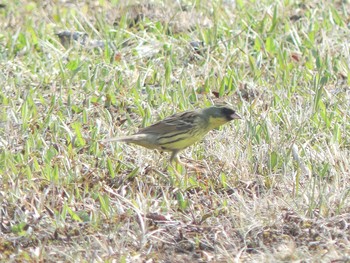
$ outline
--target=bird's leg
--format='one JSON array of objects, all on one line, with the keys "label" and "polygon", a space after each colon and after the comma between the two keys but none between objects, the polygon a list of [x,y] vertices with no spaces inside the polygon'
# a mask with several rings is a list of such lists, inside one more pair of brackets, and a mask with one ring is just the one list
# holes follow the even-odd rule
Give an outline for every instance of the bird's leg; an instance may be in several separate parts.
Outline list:
[{"label": "bird's leg", "polygon": [[173,150],[170,158],[170,162],[176,161],[174,162],[182,164],[178,156],[179,150],[174,150],[174,152]]},{"label": "bird's leg", "polygon": [[[175,174],[178,180],[180,181],[181,175],[178,171],[176,167],[177,167],[177,164],[179,164],[183,166],[185,166],[185,164],[181,162],[181,161],[178,155],[179,151],[180,150],[173,150],[171,154],[170,160],[170,164],[175,172]],[[173,166],[173,161],[175,164],[175,166]]]}]

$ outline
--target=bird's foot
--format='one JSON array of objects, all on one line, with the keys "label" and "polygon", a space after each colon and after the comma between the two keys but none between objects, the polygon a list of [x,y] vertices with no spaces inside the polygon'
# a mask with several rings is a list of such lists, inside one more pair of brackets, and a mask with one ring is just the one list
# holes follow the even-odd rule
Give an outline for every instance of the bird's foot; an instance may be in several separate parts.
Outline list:
[{"label": "bird's foot", "polygon": [[190,158],[186,158],[184,157],[185,161],[181,161],[181,164],[185,167],[189,169],[194,170],[197,172],[199,172],[203,171],[208,170],[208,166],[205,162],[191,159]]}]

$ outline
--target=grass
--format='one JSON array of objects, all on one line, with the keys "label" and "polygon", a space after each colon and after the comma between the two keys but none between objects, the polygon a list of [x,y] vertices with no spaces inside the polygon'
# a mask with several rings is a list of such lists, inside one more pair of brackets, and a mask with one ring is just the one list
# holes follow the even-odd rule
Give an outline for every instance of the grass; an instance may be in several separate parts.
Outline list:
[{"label": "grass", "polygon": [[[0,260],[5,262],[40,261],[111,262],[271,262],[292,261],[313,262],[349,262],[350,186],[350,117],[348,23],[349,7],[341,1],[265,1],[257,2],[235,1],[184,1],[124,6],[121,1],[99,1],[73,4],[65,3],[18,1],[4,4],[0,10],[0,171]],[[120,144],[102,145],[100,139],[128,134],[176,112],[209,106],[216,103],[228,103],[244,118],[212,132],[202,142],[182,152],[183,160],[195,159],[202,168],[196,171],[179,166],[175,170],[168,163],[169,156],[131,145]],[[55,34],[62,31],[83,32],[88,35],[62,42]]]}]

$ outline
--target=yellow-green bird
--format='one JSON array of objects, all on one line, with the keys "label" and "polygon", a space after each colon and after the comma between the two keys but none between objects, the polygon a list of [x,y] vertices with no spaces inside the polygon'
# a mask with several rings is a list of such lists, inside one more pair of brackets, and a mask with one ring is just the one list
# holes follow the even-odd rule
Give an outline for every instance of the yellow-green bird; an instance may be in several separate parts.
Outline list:
[{"label": "yellow-green bird", "polygon": [[178,155],[180,151],[190,146],[204,137],[209,131],[218,127],[232,120],[242,118],[232,109],[225,106],[212,106],[207,108],[184,112],[175,114],[164,119],[150,126],[144,128],[140,130],[135,134],[128,136],[120,137],[104,140],[104,142],[120,141],[123,142],[136,144],[151,149],[158,149],[158,150],[171,152],[170,161],[180,162]]}]

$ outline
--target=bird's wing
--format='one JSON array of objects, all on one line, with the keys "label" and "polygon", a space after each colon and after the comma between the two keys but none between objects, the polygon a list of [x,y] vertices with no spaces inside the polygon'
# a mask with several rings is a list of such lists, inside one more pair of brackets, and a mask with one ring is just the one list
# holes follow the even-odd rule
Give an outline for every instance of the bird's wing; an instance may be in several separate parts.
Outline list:
[{"label": "bird's wing", "polygon": [[194,127],[195,127],[197,119],[193,114],[193,112],[185,112],[183,113],[179,113],[171,116],[159,122],[147,127],[140,130],[137,134],[147,133],[150,134],[150,133],[155,134],[162,134],[185,130],[190,130]]}]

